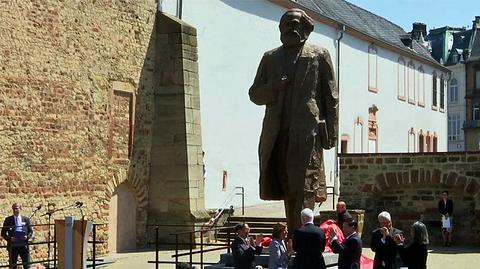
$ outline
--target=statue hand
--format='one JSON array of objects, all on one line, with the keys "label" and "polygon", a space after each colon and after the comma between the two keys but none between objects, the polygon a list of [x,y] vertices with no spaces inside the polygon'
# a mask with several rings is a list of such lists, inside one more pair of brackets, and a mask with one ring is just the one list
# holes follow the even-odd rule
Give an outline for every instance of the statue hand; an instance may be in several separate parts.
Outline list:
[{"label": "statue hand", "polygon": [[315,195],[315,202],[320,203],[322,203],[326,201],[326,198],[324,197],[320,197],[322,196]]}]

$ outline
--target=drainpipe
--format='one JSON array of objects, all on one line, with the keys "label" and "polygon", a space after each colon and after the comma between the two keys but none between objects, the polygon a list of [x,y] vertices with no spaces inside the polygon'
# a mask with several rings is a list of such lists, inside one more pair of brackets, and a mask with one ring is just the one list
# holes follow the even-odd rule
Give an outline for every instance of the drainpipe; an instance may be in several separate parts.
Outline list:
[{"label": "drainpipe", "polygon": [[[340,41],[343,39],[344,33],[346,29],[345,25],[342,24],[338,30],[338,38],[336,39],[337,47],[337,54],[336,52],[337,60],[337,73],[336,71],[337,79],[337,83],[338,99],[340,96],[340,49],[341,45]],[[339,194],[339,190],[338,187],[340,186],[336,186],[339,181],[339,170],[338,155],[339,145],[338,141],[339,141],[337,136],[337,139],[335,143],[335,162],[334,183],[334,193]],[[340,105],[339,103],[338,108]],[[340,103],[340,98],[339,101]],[[340,115],[339,118],[340,120]]]},{"label": "drainpipe", "polygon": [[183,3],[183,0],[177,0],[177,19],[178,17],[181,21],[182,17]]}]

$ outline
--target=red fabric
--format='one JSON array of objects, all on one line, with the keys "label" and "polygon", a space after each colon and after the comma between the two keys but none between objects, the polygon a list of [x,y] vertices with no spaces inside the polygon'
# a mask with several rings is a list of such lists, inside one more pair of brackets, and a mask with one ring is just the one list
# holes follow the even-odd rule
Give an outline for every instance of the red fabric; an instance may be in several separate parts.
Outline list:
[{"label": "red fabric", "polygon": [[373,259],[366,256],[367,255],[362,254],[360,260],[361,269],[373,269],[374,260]]},{"label": "red fabric", "polygon": [[265,236],[262,238],[261,245],[263,247],[267,247],[271,244],[272,240],[273,239],[269,236]]},{"label": "red fabric", "polygon": [[330,245],[331,239],[329,234],[329,230],[330,226],[335,232],[337,236],[337,239],[340,244],[344,241],[345,238],[341,229],[336,223],[336,221],[330,219],[323,222],[320,226],[320,227],[324,232],[326,239],[326,243],[325,250],[329,252],[332,252]]},{"label": "red fabric", "polygon": [[[330,227],[334,230],[337,237],[338,242],[341,244],[345,239],[343,232],[339,226],[337,225],[336,221],[330,219],[323,222],[320,226],[320,228],[324,231],[326,239],[326,243],[325,250],[332,253],[332,249],[330,247],[330,243],[331,239],[328,232]],[[362,254],[360,260],[361,269],[372,269],[373,267],[373,259],[370,258]]]}]

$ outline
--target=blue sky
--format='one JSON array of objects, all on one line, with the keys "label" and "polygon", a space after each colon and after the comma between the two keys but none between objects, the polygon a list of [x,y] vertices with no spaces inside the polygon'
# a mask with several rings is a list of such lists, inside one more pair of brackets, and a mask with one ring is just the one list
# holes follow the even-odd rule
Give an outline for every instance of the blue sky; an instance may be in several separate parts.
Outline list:
[{"label": "blue sky", "polygon": [[422,22],[427,24],[427,31],[433,28],[439,28],[445,26],[459,27],[466,26],[470,29],[475,16],[480,16],[480,0],[458,0],[454,1],[448,0],[346,0],[352,3],[383,17],[401,26],[407,33],[411,30],[413,22]]}]

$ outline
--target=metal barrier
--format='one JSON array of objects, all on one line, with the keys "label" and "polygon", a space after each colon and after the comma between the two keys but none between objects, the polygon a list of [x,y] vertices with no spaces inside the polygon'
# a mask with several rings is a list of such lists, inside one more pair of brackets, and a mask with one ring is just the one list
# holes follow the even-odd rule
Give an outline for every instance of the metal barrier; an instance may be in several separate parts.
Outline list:
[{"label": "metal barrier", "polygon": [[[218,259],[214,262],[205,262],[203,254],[208,252],[227,249],[227,253],[230,253],[231,233],[235,226],[230,226],[208,229],[181,232],[168,234],[174,236],[175,236],[175,243],[159,243],[159,234],[160,227],[186,227],[189,225],[155,225],[155,261],[150,260],[146,262],[150,264],[155,264],[155,269],[159,269],[161,264],[179,264],[179,257],[189,256],[189,261],[187,262],[190,266],[195,265],[199,265],[201,269],[202,269],[204,265],[209,265],[218,264]],[[213,244],[209,243],[204,243],[203,236],[205,233],[217,230],[224,230],[227,229],[227,242],[223,243],[217,243]],[[175,245],[175,254],[170,256],[175,260],[171,261],[162,261],[159,254],[161,245],[168,246]],[[183,235],[188,234],[190,239],[190,243],[179,243],[179,236]],[[192,242],[193,234],[196,233],[200,233],[200,243]],[[180,246],[188,246],[189,248],[186,252],[180,253]],[[193,255],[200,255],[200,262],[193,262]],[[326,268],[338,266],[338,263],[334,263],[326,265]],[[199,245],[199,250],[193,251]],[[210,246],[215,248],[204,249]],[[193,225],[188,227],[194,227]]]},{"label": "metal barrier", "polygon": [[[30,254],[30,250],[28,250],[29,254],[29,261],[26,263],[30,266],[31,265],[40,264],[44,266],[49,269],[57,268],[58,256],[57,249],[56,230],[54,224],[38,224],[34,225],[31,225],[32,229],[36,227],[47,227],[51,230],[53,225],[53,241],[50,237],[43,241],[35,241],[27,240],[26,244],[27,248],[34,245],[46,245],[47,249],[42,251],[49,254],[47,259],[33,261]],[[107,224],[93,224],[92,233],[92,239],[87,242],[92,245],[92,249],[91,258],[86,260],[92,263],[86,266],[89,268],[97,268],[97,261],[102,261],[102,259],[97,259],[97,245],[106,243],[103,241],[97,241],[97,226],[105,225]],[[21,263],[17,262],[16,264],[10,264],[10,258],[7,263],[3,262],[0,266],[0,268],[16,268],[16,266],[23,266],[23,259]],[[4,245],[5,246],[0,246],[0,250],[5,249],[5,251],[8,251],[8,246]],[[15,228],[15,226],[5,226],[5,228]],[[50,248],[53,243],[53,252]],[[41,248],[39,252],[42,252]],[[51,233],[48,234],[51,236]]]},{"label": "metal barrier", "polygon": [[[155,261],[148,261],[149,264],[155,264],[155,268],[158,269],[160,264],[179,264],[179,257],[189,256],[189,265],[200,265],[200,269],[205,265],[212,265],[218,263],[218,260],[214,262],[208,262],[204,261],[204,253],[218,250],[227,249],[227,253],[230,253],[230,244],[231,230],[235,227],[222,227],[189,231],[168,234],[175,237],[175,243],[159,243],[159,233],[160,227],[180,227],[188,225],[149,225],[155,227]],[[204,235],[209,232],[214,232],[220,230],[227,230],[227,243],[204,243]],[[175,245],[175,254],[170,256],[176,260],[172,261],[161,261],[159,253],[161,245],[168,246]],[[183,235],[188,235],[189,239],[189,243],[179,243],[179,236]],[[200,243],[196,243],[193,238],[195,233],[200,233]],[[200,262],[193,262],[193,255],[200,254]],[[180,253],[180,246],[188,246],[188,251]],[[193,250],[199,245],[200,250],[195,251]],[[205,249],[205,247],[215,247],[213,248]],[[190,226],[188,227],[195,228],[195,226]]]},{"label": "metal barrier", "polygon": [[[39,242],[27,240],[26,245],[28,249],[29,246],[36,245],[46,245],[50,246],[51,243],[53,243],[54,252],[56,249],[56,234],[54,231],[54,237],[52,241],[51,238],[48,238],[44,241],[37,241]],[[31,257],[29,252],[29,261],[26,263],[29,265],[37,264],[41,264],[45,265],[46,263],[49,264],[53,262],[55,267],[51,267],[53,268],[57,268],[56,267],[57,258],[55,254],[51,260],[49,256],[47,259],[35,261],[31,261]],[[15,266],[21,266],[23,265],[23,261],[22,259],[22,263],[10,264],[11,263],[10,258],[6,264],[4,264],[0,265],[0,268],[9,268]],[[31,225],[32,229],[36,227],[48,227],[48,229],[51,229],[51,226],[54,226],[54,224],[39,224],[35,225]],[[0,249],[6,249],[4,250],[8,252],[8,246],[4,245],[5,246],[0,246]],[[0,228],[6,228],[16,228],[16,226],[5,226]]]}]

